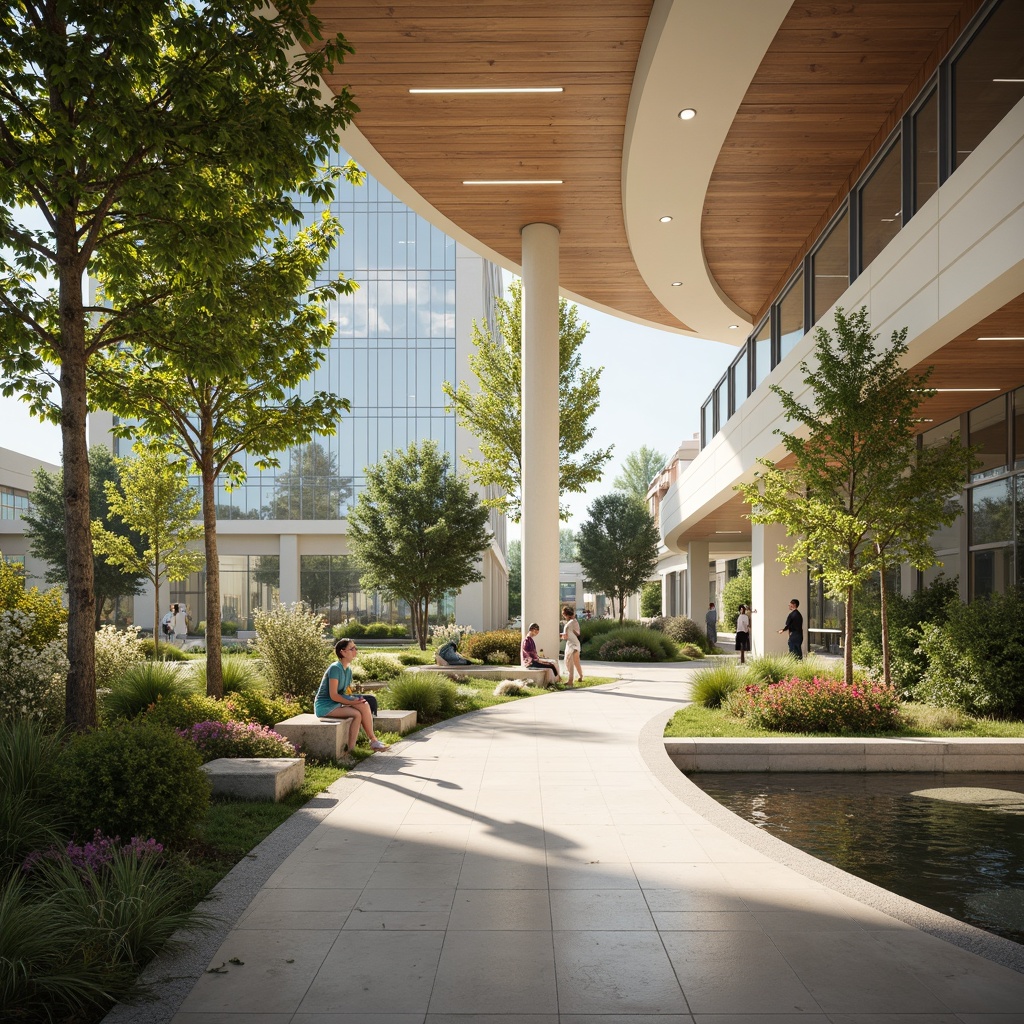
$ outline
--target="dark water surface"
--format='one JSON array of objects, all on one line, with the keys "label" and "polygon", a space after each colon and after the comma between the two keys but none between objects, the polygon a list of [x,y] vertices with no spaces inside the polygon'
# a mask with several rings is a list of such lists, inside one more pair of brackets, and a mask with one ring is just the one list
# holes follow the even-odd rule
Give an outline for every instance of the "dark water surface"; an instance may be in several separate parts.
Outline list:
[{"label": "dark water surface", "polygon": [[691,780],[724,806],[791,845],[909,899],[1018,942],[1024,942],[1024,773],[693,773]]}]

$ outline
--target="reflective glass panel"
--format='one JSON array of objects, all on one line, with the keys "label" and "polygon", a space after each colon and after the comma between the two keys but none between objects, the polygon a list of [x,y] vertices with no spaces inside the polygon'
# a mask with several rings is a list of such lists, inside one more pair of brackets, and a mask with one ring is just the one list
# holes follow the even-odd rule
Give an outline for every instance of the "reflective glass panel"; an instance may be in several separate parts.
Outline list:
[{"label": "reflective glass panel", "polygon": [[900,230],[902,214],[901,147],[897,137],[860,191],[860,235],[861,271],[865,269]]},{"label": "reflective glass panel", "polygon": [[914,133],[914,211],[916,212],[938,188],[938,102],[937,93],[935,89],[913,117]]},{"label": "reflective glass panel", "polygon": [[1018,581],[1024,583],[1024,475],[1016,477],[1016,545]]},{"label": "reflective glass panel", "polygon": [[952,66],[954,106],[954,168],[958,167],[1024,95],[1024,4],[1017,0],[1003,0]]},{"label": "reflective glass panel", "polygon": [[801,270],[796,276],[790,288],[779,303],[780,339],[780,360],[784,358],[805,334],[803,300],[803,275]]},{"label": "reflective glass panel", "polygon": [[970,496],[972,513],[970,542],[971,546],[1013,541],[1014,532],[1013,526],[1014,504],[1014,481],[1012,477],[995,482],[981,485],[972,489]]},{"label": "reflective glass panel", "polygon": [[713,436],[715,431],[713,419],[713,400],[709,399],[701,408],[701,426],[702,446],[707,445]]},{"label": "reflective glass panel", "polygon": [[971,552],[971,600],[985,597],[995,593],[1005,593],[1008,586],[1012,586],[1014,579],[1014,555],[1012,546]]},{"label": "reflective glass panel", "polygon": [[1014,444],[1015,466],[1019,468],[1024,466],[1024,388],[1020,388],[1015,393]]},{"label": "reflective glass panel", "polygon": [[745,347],[735,361],[732,368],[733,382],[734,410],[738,410],[748,394],[748,360],[747,351]]},{"label": "reflective glass panel", "polygon": [[715,395],[716,405],[716,418],[719,431],[725,425],[729,418],[728,403],[728,384],[727,379],[721,382],[716,389]]},{"label": "reflective glass panel", "polygon": [[836,302],[849,285],[849,215],[847,210],[837,222],[812,257],[813,283],[814,323],[818,322]]},{"label": "reflective glass panel", "polygon": [[754,387],[760,386],[772,369],[771,360],[771,335],[770,318],[766,318],[760,329],[754,337],[752,347],[754,358]]},{"label": "reflective glass panel", "polygon": [[971,477],[975,480],[1003,471],[1008,463],[1006,417],[1006,401],[1004,396],[999,397],[969,412],[969,442],[971,446],[979,445],[978,458],[982,464]]}]

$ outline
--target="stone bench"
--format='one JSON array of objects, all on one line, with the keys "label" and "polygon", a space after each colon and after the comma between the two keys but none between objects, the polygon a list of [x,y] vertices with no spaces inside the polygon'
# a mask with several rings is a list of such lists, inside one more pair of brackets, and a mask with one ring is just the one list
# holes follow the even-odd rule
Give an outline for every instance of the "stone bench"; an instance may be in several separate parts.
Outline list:
[{"label": "stone bench", "polygon": [[470,665],[466,666],[437,665],[433,666],[417,666],[407,670],[411,672],[436,672],[455,679],[461,676],[489,679],[497,681],[508,679],[521,680],[538,687],[549,687],[554,682],[552,672],[548,669],[531,669],[516,665]]},{"label": "stone bench", "polygon": [[[300,714],[275,725],[274,730],[309,755],[320,759],[337,760],[345,756],[345,745],[350,719],[322,719],[313,714]],[[381,710],[373,718],[374,732],[394,732],[405,734],[415,727],[417,720],[417,712],[408,710]]]},{"label": "stone bench", "polygon": [[270,802],[277,802],[301,786],[304,780],[304,758],[220,758],[203,764],[201,768],[210,780],[214,796],[231,796],[246,800]]}]

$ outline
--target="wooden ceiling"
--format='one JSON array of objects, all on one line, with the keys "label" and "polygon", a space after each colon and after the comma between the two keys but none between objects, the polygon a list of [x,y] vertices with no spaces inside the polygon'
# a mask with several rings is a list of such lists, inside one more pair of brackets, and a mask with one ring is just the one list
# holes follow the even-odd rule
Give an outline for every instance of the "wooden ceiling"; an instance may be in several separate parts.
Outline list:
[{"label": "wooden ceiling", "polygon": [[752,81],[720,153],[706,195],[701,235],[708,266],[719,286],[756,324],[791,273],[971,16],[981,5],[981,0],[852,0],[842,3],[796,0]]},{"label": "wooden ceiling", "polygon": [[[520,227],[531,222],[551,223],[560,228],[561,287],[597,303],[658,324],[686,329],[651,293],[637,270],[628,245],[621,208],[621,158],[629,95],[653,0],[587,0],[583,2],[540,3],[494,0],[448,3],[431,0],[317,0],[316,11],[326,34],[343,33],[356,51],[328,81],[330,87],[348,86],[361,109],[354,123],[391,167],[432,206],[515,265],[521,264]],[[492,95],[409,95],[409,88],[562,86],[562,94]],[[561,186],[465,186],[464,179],[563,179]]]}]

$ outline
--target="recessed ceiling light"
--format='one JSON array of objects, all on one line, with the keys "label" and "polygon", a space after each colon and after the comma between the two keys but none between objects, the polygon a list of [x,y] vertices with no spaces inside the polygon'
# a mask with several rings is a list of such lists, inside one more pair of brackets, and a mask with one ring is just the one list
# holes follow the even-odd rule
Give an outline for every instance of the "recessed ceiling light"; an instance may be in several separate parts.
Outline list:
[{"label": "recessed ceiling light", "polygon": [[1024,336],[985,336],[976,338],[979,341],[1024,341]]},{"label": "recessed ceiling light", "polygon": [[734,330],[738,329],[739,325],[737,324],[732,324],[727,328],[730,330]]},{"label": "recessed ceiling light", "polygon": [[671,283],[672,288],[673,287],[678,287],[682,286],[683,282],[681,281],[675,281]]},{"label": "recessed ceiling light", "polygon": [[686,121],[695,118],[697,111],[693,108],[684,108],[679,112],[678,117],[682,120]]},{"label": "recessed ceiling light", "polygon": [[563,184],[563,180],[559,179],[537,179],[533,180],[521,179],[495,179],[493,180],[465,180],[461,183],[468,186],[518,186],[523,185],[527,186],[544,185],[559,185]]},{"label": "recessed ceiling light", "polygon": [[718,534],[733,534],[737,535],[742,532],[739,530],[716,530],[715,533]]},{"label": "recessed ceiling light", "polygon": [[661,223],[669,223],[674,219],[670,216],[666,215],[659,218]]},{"label": "recessed ceiling light", "polygon": [[409,88],[408,93],[413,94],[505,94],[528,93],[560,93],[564,92],[564,87],[481,87],[449,88],[441,87],[439,88]]}]

